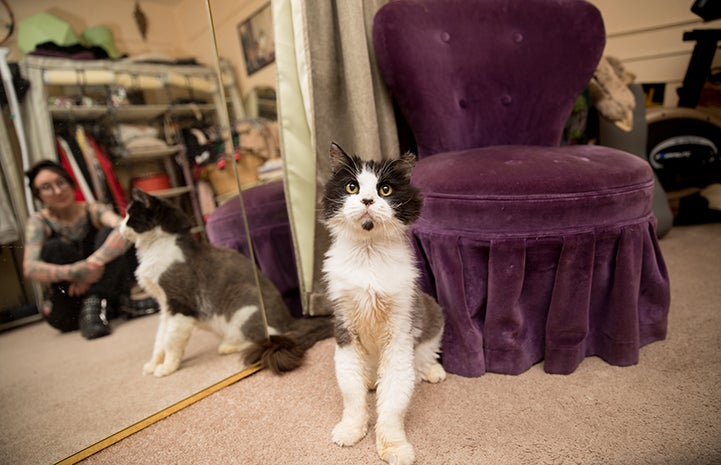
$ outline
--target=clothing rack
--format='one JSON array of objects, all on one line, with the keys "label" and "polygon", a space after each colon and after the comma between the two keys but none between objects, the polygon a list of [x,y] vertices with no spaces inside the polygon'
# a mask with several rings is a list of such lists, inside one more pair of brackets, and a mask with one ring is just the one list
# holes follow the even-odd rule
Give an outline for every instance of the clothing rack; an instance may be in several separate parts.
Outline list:
[{"label": "clothing rack", "polygon": [[[189,121],[200,116],[221,125],[224,119],[219,109],[226,105],[223,94],[228,98],[228,110],[236,119],[245,115],[231,67],[224,62],[220,81],[213,69],[199,65],[145,63],[128,60],[75,60],[33,56],[28,56],[20,62],[21,71],[30,82],[30,90],[25,100],[23,116],[26,123],[29,149],[28,165],[47,158],[53,158],[57,151],[56,146],[57,124],[74,125],[100,121],[112,128],[124,123],[140,124],[151,123],[160,126],[163,120]],[[180,137],[162,149],[150,152],[126,150],[125,157],[113,159],[113,166],[127,171],[137,164],[161,161],[169,168],[169,160],[175,160],[182,175],[171,188],[157,196],[176,196],[188,193],[198,228],[202,230],[203,222],[191,171]],[[204,97],[204,103],[182,101],[182,95]],[[130,94],[143,96],[140,101],[133,100]],[[77,98],[67,98],[68,91],[75,93]],[[224,93],[218,87],[222,81]],[[121,94],[128,97],[123,101]]]}]

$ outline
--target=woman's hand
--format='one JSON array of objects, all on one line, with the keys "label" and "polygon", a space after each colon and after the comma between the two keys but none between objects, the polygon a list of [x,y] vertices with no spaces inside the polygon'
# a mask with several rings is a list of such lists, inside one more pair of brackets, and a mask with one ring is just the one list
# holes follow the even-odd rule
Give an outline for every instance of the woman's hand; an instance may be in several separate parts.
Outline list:
[{"label": "woman's hand", "polygon": [[90,284],[97,282],[103,275],[105,266],[100,261],[87,259],[76,262],[71,267],[71,282],[80,282]]},{"label": "woman's hand", "polygon": [[68,289],[68,293],[71,297],[80,296],[86,294],[91,284],[86,282],[77,281],[75,282],[71,282]]},{"label": "woman's hand", "polygon": [[79,296],[85,294],[88,290],[90,285],[98,281],[103,275],[105,266],[100,262],[96,260],[87,259],[74,263],[71,267],[71,273],[72,279],[67,293],[71,296]]}]

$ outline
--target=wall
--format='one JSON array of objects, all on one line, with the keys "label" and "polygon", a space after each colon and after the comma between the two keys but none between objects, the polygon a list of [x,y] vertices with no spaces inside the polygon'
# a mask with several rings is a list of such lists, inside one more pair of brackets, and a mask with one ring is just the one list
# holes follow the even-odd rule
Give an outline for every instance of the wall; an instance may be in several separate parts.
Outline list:
[{"label": "wall", "polygon": [[6,45],[10,50],[9,61],[16,61],[22,58],[22,53],[17,47],[17,24],[23,19],[40,12],[51,13],[70,23],[78,37],[86,27],[101,25],[108,26],[113,32],[117,48],[122,53],[133,55],[148,53],[161,53],[175,58],[187,56],[187,51],[182,48],[182,43],[177,40],[180,34],[174,4],[170,1],[141,1],[141,7],[149,21],[147,40],[143,40],[133,18],[134,0],[119,0],[98,2],[98,0],[9,0],[16,19],[16,30]]},{"label": "wall", "polygon": [[[236,76],[240,83],[240,89],[241,95],[246,96],[255,86],[267,86],[276,87],[276,71],[274,62],[248,76],[237,26],[252,15],[262,7],[269,4],[270,0],[211,0],[211,8],[219,55],[233,64]],[[178,19],[182,29],[189,40],[188,49],[193,55],[209,61],[214,57],[202,44],[208,38],[207,22],[198,21],[199,15],[207,16],[203,2],[196,0],[180,0],[180,5],[178,9]]]},{"label": "wall", "polygon": [[[683,32],[694,29],[709,28],[721,28],[721,20],[705,23],[690,10],[694,0],[591,0],[600,10],[604,18],[607,34],[607,43],[605,54],[617,57],[622,61],[628,70],[636,74],[637,81],[643,83],[667,83],[665,104],[674,106],[678,100],[675,89],[682,83],[690,57],[694,43],[682,41]],[[716,61],[721,60],[717,52]]]}]

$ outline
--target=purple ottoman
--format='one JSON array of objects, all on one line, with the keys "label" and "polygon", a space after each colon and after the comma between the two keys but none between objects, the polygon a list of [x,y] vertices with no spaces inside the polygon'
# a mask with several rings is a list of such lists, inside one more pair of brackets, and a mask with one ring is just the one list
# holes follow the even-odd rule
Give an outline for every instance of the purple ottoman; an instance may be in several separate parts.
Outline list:
[{"label": "purple ottoman", "polygon": [[[256,261],[261,272],[271,280],[279,290],[294,317],[302,317],[298,278],[292,239],[284,194],[283,182],[278,180],[242,191]],[[222,204],[209,216],[206,227],[209,242],[214,245],[225,246],[249,256],[248,248],[240,204],[236,196]]]}]

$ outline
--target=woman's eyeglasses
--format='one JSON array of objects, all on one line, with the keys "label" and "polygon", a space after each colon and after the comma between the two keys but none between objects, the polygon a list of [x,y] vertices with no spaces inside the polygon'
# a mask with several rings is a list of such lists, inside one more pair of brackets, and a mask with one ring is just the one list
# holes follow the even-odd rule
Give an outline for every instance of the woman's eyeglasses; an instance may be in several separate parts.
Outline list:
[{"label": "woman's eyeglasses", "polygon": [[70,186],[67,180],[63,178],[58,178],[55,182],[45,183],[37,187],[38,191],[42,193],[52,193],[56,188],[61,191]]}]

